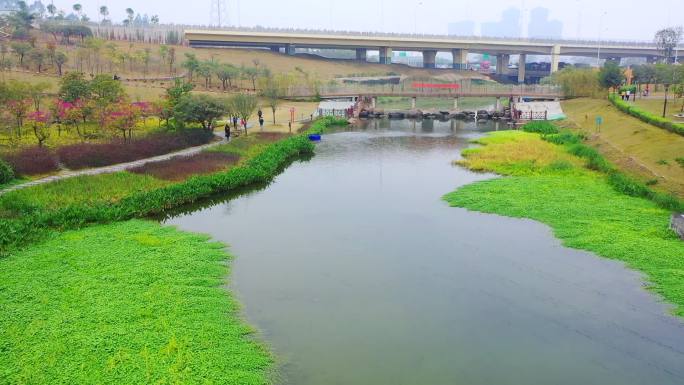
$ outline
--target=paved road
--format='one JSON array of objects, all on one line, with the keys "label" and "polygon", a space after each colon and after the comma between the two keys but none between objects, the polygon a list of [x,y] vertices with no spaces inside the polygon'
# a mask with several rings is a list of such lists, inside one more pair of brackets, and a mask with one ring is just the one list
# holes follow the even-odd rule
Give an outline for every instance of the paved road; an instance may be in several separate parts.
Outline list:
[{"label": "paved road", "polygon": [[[209,148],[210,148],[226,142],[222,140],[199,146],[189,148],[179,151],[154,157],[148,158],[126,163],[122,163],[109,166],[73,171],[65,171],[55,175],[12,186],[0,191],[0,195],[13,191],[33,186],[53,182],[59,180],[86,175],[94,175],[118,172],[142,166],[149,163],[167,160],[171,158],[180,156],[187,157],[197,154]],[[219,137],[224,138],[217,133],[214,133]]]}]

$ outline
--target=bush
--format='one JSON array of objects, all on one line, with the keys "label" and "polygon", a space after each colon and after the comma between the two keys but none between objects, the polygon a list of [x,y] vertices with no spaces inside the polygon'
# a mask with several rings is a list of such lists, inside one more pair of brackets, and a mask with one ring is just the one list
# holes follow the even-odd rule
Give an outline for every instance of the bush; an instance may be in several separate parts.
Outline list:
[{"label": "bush", "polygon": [[213,133],[203,130],[184,130],[176,133],[169,133],[157,134],[129,142],[124,142],[119,140],[106,143],[98,143],[94,144],[84,143],[65,146],[58,149],[59,160],[71,169],[79,169],[93,167],[99,167],[138,160],[165,154],[183,149],[208,143],[214,137]]},{"label": "bush", "polygon": [[13,180],[14,178],[14,172],[9,164],[8,164],[4,161],[0,159],[0,184],[4,184],[9,182]]},{"label": "bush", "polygon": [[2,159],[9,164],[17,175],[27,176],[34,175],[45,174],[59,170],[58,161],[54,154],[46,148],[42,147],[31,147],[18,151],[2,155]]},{"label": "bush", "polygon": [[583,139],[583,137],[577,134],[567,131],[556,134],[546,135],[543,139],[551,143],[559,145],[565,145],[581,143]]},{"label": "bush", "polygon": [[526,132],[537,133],[544,135],[555,134],[559,132],[555,125],[547,121],[532,121],[522,126],[522,130]]},{"label": "bush", "polygon": [[609,99],[613,105],[617,107],[620,111],[624,112],[645,122],[672,132],[684,136],[684,124],[675,123],[669,120],[642,110],[622,100],[616,95],[610,95]]},{"label": "bush", "polygon": [[149,163],[137,168],[130,170],[134,173],[150,175],[163,180],[179,181],[185,180],[188,176],[212,173],[224,169],[229,165],[234,165],[239,161],[240,155],[220,152],[206,152],[188,157],[175,157],[165,161]]}]

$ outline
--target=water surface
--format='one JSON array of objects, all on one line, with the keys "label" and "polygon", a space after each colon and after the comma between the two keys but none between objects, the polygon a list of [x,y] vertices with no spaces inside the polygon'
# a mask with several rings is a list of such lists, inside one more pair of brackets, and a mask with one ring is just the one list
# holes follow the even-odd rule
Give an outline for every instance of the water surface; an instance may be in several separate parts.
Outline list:
[{"label": "water surface", "polygon": [[183,229],[206,233],[230,245],[234,255],[232,284],[247,317],[274,351],[280,364],[281,383],[303,385],[353,384],[357,385],[442,384],[495,385],[546,384],[659,384],[684,384],[684,328],[679,320],[667,315],[668,308],[644,289],[641,277],[616,262],[562,247],[546,226],[531,221],[481,214],[447,206],[440,198],[460,186],[492,176],[468,172],[451,164],[470,139],[495,126],[458,122],[418,121],[371,121],[352,130],[325,135],[312,160],[293,164],[268,187],[167,221]]}]

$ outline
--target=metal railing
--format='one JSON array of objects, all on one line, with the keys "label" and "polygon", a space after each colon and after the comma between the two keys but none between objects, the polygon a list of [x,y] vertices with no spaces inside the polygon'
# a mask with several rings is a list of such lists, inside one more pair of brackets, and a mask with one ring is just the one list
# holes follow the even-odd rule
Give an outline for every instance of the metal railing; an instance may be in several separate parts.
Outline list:
[{"label": "metal railing", "polygon": [[314,86],[302,85],[290,86],[286,93],[287,97],[314,97],[319,96],[323,98],[334,97],[378,96],[417,97],[464,97],[468,96],[503,97],[539,97],[558,98],[563,96],[561,88],[557,86],[547,85],[507,85],[491,83],[481,85],[464,82],[456,89],[422,88],[414,88],[409,84],[387,85],[328,85]]}]

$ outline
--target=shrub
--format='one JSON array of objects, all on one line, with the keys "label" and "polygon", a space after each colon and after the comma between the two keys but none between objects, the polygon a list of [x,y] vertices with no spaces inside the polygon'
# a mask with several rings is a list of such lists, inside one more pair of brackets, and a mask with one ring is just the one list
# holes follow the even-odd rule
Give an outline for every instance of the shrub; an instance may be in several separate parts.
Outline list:
[{"label": "shrub", "polygon": [[559,145],[565,145],[581,143],[583,139],[583,137],[577,134],[567,131],[563,132],[544,136],[543,139],[551,143]]},{"label": "shrub", "polygon": [[622,100],[615,95],[610,95],[609,99],[613,105],[617,107],[621,111],[626,113],[654,126],[665,129],[674,133],[684,136],[684,124],[675,123],[669,120],[642,110]]},{"label": "shrub", "polygon": [[557,134],[558,130],[555,125],[547,121],[532,121],[522,126],[522,130],[526,132],[538,133],[544,135]]},{"label": "shrub", "polygon": [[679,157],[674,160],[681,166],[684,167],[684,157]]},{"label": "shrub", "polygon": [[32,175],[46,174],[52,172],[57,171],[59,167],[57,159],[51,151],[43,147],[32,147],[2,155],[3,160],[7,162],[17,175],[27,176]]},{"label": "shrub", "polygon": [[188,157],[175,157],[165,161],[150,163],[131,170],[133,173],[150,175],[160,179],[175,181],[185,180],[188,176],[212,173],[223,169],[230,165],[236,164],[240,160],[240,155],[220,152],[207,152]]},{"label": "shrub", "polygon": [[119,140],[106,143],[84,143],[65,146],[58,149],[59,160],[72,170],[92,167],[99,167],[128,162],[165,154],[186,148],[208,143],[214,137],[213,133],[202,130],[184,130],[176,133],[165,133],[153,135],[126,143]]},{"label": "shrub", "polygon": [[4,161],[0,159],[0,184],[4,184],[9,182],[14,179],[14,172],[9,164],[8,164]]}]

